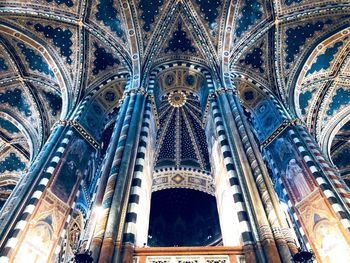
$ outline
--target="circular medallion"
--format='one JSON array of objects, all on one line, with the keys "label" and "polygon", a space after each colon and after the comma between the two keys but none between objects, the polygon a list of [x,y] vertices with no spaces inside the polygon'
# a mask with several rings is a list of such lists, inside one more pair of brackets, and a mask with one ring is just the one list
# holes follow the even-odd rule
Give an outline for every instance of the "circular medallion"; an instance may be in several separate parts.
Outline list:
[{"label": "circular medallion", "polygon": [[111,91],[107,91],[105,94],[105,99],[110,102],[114,101],[116,96],[115,97],[115,93]]},{"label": "circular medallion", "polygon": [[255,99],[254,92],[251,90],[247,90],[249,91],[244,92],[244,99],[247,101],[251,101]]},{"label": "circular medallion", "polygon": [[187,85],[189,86],[193,86],[195,82],[195,77],[192,75],[188,74],[187,76],[186,74],[185,80]]},{"label": "circular medallion", "polygon": [[177,91],[172,93],[168,96],[168,100],[171,106],[172,105],[174,107],[181,107],[185,104],[187,99],[185,94],[182,92],[177,92]]}]

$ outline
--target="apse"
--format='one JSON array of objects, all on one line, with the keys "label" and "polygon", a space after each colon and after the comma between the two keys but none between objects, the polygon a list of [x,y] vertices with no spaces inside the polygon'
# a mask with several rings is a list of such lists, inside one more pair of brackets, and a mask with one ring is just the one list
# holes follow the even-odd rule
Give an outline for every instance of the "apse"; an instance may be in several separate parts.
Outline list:
[{"label": "apse", "polygon": [[195,246],[202,246],[215,245],[221,242],[221,233],[214,185],[209,158],[207,140],[202,124],[202,112],[197,91],[203,83],[202,77],[182,69],[169,71],[161,75],[158,80],[163,91],[159,99],[159,127],[156,140],[156,148],[155,165],[153,176],[148,245],[152,247]]},{"label": "apse", "polygon": [[151,209],[150,226],[148,238],[148,245],[153,247],[192,246],[204,246],[217,244],[221,237],[217,210],[216,205],[216,201],[214,197],[206,193],[190,189],[172,188],[154,192],[152,194]]}]

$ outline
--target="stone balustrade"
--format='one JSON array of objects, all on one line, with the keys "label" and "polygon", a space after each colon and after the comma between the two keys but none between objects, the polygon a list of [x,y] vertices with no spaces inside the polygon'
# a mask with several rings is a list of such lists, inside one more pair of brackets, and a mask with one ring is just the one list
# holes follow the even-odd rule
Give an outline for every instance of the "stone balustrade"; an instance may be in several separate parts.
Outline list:
[{"label": "stone balustrade", "polygon": [[228,247],[218,246],[216,247],[189,247],[151,248],[136,248],[134,252],[133,263],[246,263],[243,251],[241,247]]}]

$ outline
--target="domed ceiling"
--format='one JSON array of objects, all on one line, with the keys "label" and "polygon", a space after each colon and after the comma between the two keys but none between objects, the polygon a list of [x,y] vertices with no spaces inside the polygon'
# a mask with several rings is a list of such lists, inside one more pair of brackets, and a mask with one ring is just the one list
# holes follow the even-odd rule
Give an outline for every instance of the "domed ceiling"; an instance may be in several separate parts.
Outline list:
[{"label": "domed ceiling", "polygon": [[[130,76],[129,87],[148,87],[148,75],[155,66],[170,61],[181,61],[191,65],[203,65],[210,70],[217,87],[229,86],[238,81],[244,81],[254,87],[271,91],[290,111],[304,121],[320,143],[330,148],[330,142],[335,135],[333,131],[342,128],[337,124],[349,115],[349,72],[348,68],[349,48],[350,4],[348,0],[278,0],[274,1],[260,0],[171,0],[123,0],[119,1],[105,0],[50,0],[0,1],[0,113],[12,126],[17,127],[25,140],[17,141],[12,148],[16,153],[18,147],[28,150],[27,160],[32,160],[45,142],[56,120],[69,118],[75,108],[91,90],[124,71]],[[194,118],[186,117],[183,122],[187,129],[197,123]],[[205,167],[205,160],[197,153],[193,154],[199,165]],[[6,134],[6,128],[1,126],[2,133]]]},{"label": "domed ceiling", "polygon": [[159,117],[160,121],[159,125],[160,127],[158,134],[157,141],[158,145],[156,153],[156,169],[163,167],[193,167],[205,171],[210,171],[210,166],[205,133],[202,127],[202,119],[200,107],[198,100],[193,94],[186,94],[183,92],[175,92],[168,95],[162,102],[159,109],[161,113]]}]

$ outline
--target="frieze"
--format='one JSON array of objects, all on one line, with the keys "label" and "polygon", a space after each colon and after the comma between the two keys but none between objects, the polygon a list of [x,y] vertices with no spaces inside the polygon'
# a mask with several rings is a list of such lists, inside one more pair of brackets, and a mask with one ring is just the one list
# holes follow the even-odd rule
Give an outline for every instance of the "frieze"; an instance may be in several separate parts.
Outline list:
[{"label": "frieze", "polygon": [[288,127],[292,125],[302,124],[301,120],[299,119],[295,119],[291,120],[284,120],[278,128],[262,143],[262,147],[265,148],[276,138]]},{"label": "frieze", "polygon": [[192,189],[204,192],[214,196],[215,192],[214,184],[213,179],[209,173],[200,170],[194,169],[187,169],[179,168],[177,169],[168,168],[160,170],[156,170],[153,175],[153,179],[152,192],[161,190],[165,189],[178,188]]}]

